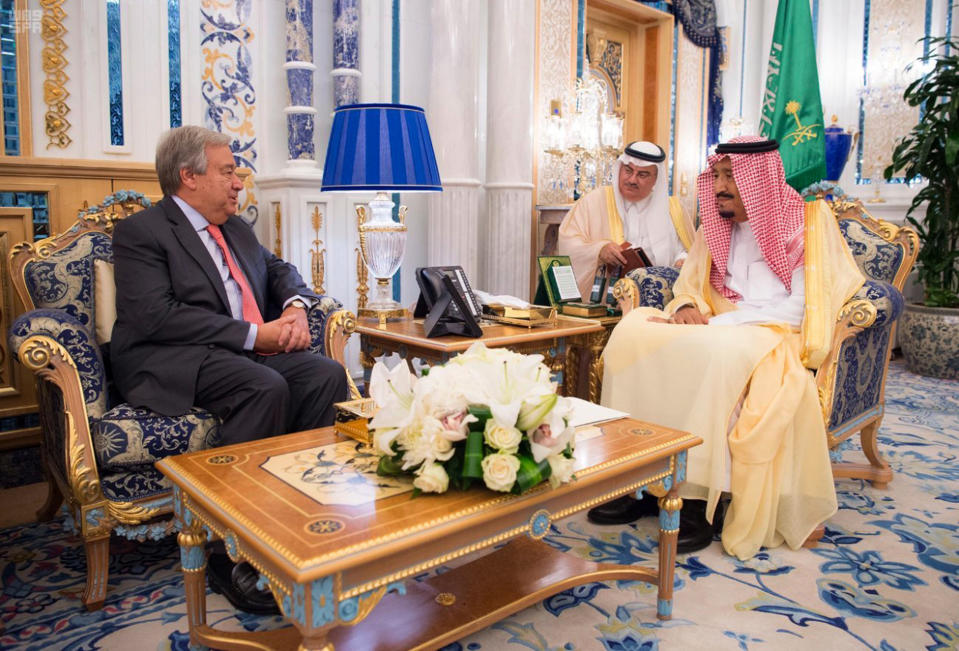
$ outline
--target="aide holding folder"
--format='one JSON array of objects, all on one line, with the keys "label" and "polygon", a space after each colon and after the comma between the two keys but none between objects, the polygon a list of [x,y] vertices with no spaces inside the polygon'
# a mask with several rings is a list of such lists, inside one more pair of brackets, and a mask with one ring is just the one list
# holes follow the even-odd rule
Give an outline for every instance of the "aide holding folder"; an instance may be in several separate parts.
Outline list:
[{"label": "aide holding folder", "polygon": [[687,249],[691,244],[694,230],[690,219],[678,201],[668,196],[668,177],[665,167],[665,152],[654,143],[641,141],[630,144],[614,165],[615,184],[594,189],[578,201],[564,219],[559,229],[558,253],[570,257],[583,300],[588,300],[598,268],[602,265],[625,265],[627,261],[622,251],[624,246],[642,248],[654,266],[679,266],[685,258]]}]

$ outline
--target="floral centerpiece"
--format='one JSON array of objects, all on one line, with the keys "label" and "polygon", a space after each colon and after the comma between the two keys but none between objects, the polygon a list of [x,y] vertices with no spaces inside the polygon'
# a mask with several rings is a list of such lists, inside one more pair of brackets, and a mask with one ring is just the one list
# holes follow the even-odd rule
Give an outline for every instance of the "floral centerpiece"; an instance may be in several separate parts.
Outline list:
[{"label": "floral centerpiece", "polygon": [[567,424],[571,408],[569,400],[559,396],[541,355],[524,355],[500,348],[488,349],[479,341],[462,354],[416,378],[402,362],[390,370],[380,361],[372,369],[369,393],[378,409],[370,424],[375,449],[381,455],[377,471],[381,475],[413,474],[415,492],[445,492],[450,485],[464,490],[480,479],[490,490],[521,493],[547,479],[554,487],[573,478],[573,429]]}]

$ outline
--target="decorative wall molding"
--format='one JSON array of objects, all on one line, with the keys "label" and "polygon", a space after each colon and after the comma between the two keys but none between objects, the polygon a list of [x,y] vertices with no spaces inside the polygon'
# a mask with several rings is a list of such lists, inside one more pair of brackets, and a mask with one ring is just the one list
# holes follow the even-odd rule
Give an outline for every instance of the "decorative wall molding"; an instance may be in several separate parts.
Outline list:
[{"label": "decorative wall molding", "polygon": [[[540,125],[550,113],[550,101],[563,97],[571,87],[573,76],[573,45],[575,41],[573,3],[568,0],[541,0],[539,12],[538,37],[539,44],[537,89],[539,94],[535,108],[534,124]],[[541,204],[564,203],[567,199],[573,180],[569,178],[551,185],[539,181],[537,203]],[[536,152],[539,179],[557,179],[560,175],[560,168],[551,156],[540,150]]]},{"label": "decorative wall molding", "polygon": [[319,206],[314,204],[311,216],[311,221],[314,232],[314,239],[312,243],[311,256],[311,276],[314,292],[319,295],[325,294],[324,281],[325,283],[325,252],[324,243],[320,236],[323,223],[323,213],[320,211]]},{"label": "decorative wall molding", "polygon": [[[253,54],[250,47],[253,40],[252,15],[254,4],[251,0],[238,0],[228,3],[218,0],[202,0],[200,25],[203,66],[201,92],[205,105],[203,122],[206,127],[233,137],[231,149],[238,166],[250,169],[254,174],[257,170],[257,141],[254,123],[256,99],[253,76]],[[248,222],[255,223],[259,214],[252,175],[244,180],[245,195],[240,213]]]},{"label": "decorative wall molding", "polygon": [[70,95],[65,86],[69,78],[65,71],[69,63],[65,55],[67,47],[62,37],[66,32],[64,21],[67,15],[62,6],[66,0],[39,0],[43,13],[41,27],[41,36],[44,42],[42,53],[43,68],[46,74],[43,86],[44,101],[47,106],[45,117],[45,132],[48,138],[47,148],[53,147],[66,148],[73,141],[67,133],[72,126],[65,116],[71,111],[66,101]]}]

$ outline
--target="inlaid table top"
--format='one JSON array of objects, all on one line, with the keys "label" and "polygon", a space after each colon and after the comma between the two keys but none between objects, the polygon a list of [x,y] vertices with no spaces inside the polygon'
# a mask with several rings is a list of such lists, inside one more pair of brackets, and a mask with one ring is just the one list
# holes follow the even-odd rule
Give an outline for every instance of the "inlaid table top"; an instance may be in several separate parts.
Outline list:
[{"label": "inlaid table top", "polygon": [[[190,550],[202,550],[202,530],[222,539],[231,556],[248,560],[264,575],[282,608],[303,635],[302,648],[324,648],[327,629],[352,617],[376,619],[383,592],[424,571],[463,556],[528,534],[534,544],[547,533],[551,521],[644,487],[669,500],[661,517],[661,539],[670,543],[661,551],[660,592],[670,597],[676,531],[662,523],[678,519],[679,502],[674,489],[684,479],[686,450],[701,441],[693,435],[629,419],[621,419],[578,433],[575,480],[553,489],[546,482],[521,495],[493,492],[482,486],[414,497],[409,480],[375,476],[376,457],[359,443],[325,428],[165,458],[157,467],[174,482],[175,510],[186,532],[181,534],[193,642],[209,642],[225,634],[205,625],[205,607],[196,606],[202,595],[202,561],[197,561]],[[657,572],[629,567],[597,578],[641,578],[657,583]],[[336,615],[317,617],[317,599],[332,609],[331,601],[337,604]],[[369,635],[361,630],[367,622],[345,629],[351,635]],[[531,588],[528,597],[541,599],[551,592]],[[510,600],[519,605],[531,603],[518,597]]]},{"label": "inlaid table top", "polygon": [[380,328],[374,320],[357,319],[356,332],[380,340],[392,341],[429,349],[446,352],[461,352],[467,350],[475,341],[482,341],[487,347],[502,347],[554,338],[569,337],[601,331],[603,326],[597,321],[557,315],[556,325],[550,326],[525,327],[484,321],[480,323],[483,337],[476,339],[451,335],[432,338],[426,337],[422,319],[406,319],[387,322],[384,328]]}]

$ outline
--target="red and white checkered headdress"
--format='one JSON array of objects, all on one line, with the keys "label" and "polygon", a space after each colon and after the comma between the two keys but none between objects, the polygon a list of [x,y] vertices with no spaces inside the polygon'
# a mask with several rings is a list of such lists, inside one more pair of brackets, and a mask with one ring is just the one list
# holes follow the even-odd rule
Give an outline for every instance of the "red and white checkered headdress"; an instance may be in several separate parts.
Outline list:
[{"label": "red and white checkered headdress", "polygon": [[[712,260],[710,283],[724,296],[734,301],[742,297],[724,286],[733,221],[720,217],[713,184],[712,169],[718,161],[725,157],[730,158],[733,176],[748,217],[748,222],[766,261],[790,292],[792,272],[804,262],[804,202],[800,195],[786,183],[782,161],[778,152],[774,149],[755,153],[716,153],[708,157],[706,170],[699,175],[697,182],[701,223]],[[731,139],[730,144],[764,142],[765,139],[755,136],[742,136]]]}]

